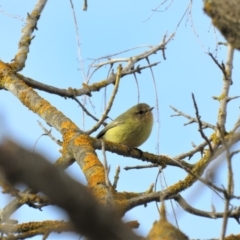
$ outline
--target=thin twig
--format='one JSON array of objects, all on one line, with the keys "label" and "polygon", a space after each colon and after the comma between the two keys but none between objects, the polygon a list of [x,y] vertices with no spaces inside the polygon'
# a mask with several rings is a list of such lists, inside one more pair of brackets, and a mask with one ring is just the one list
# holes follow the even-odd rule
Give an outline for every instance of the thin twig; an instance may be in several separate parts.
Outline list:
[{"label": "thin twig", "polygon": [[[116,58],[112,59],[112,57],[127,52],[140,48],[144,48],[148,47],[149,49],[153,47],[149,45],[142,45],[140,46],[131,48],[117,53],[105,56],[99,58],[94,60],[93,64],[90,65],[90,67],[101,67],[105,65],[112,64],[120,62],[128,62],[129,60],[129,58]],[[100,60],[101,59],[108,59],[108,61],[97,64],[94,65],[95,62]]]},{"label": "thin twig", "polygon": [[24,21],[24,18],[19,15],[10,14],[6,12],[2,9],[1,10],[1,5],[0,7],[0,14],[3,14],[11,18],[19,20],[22,22]]},{"label": "thin twig", "polygon": [[[157,135],[156,148],[157,150],[156,152],[158,155],[160,150],[159,150],[160,128],[159,111],[159,109],[158,94],[157,87],[155,77],[153,71],[151,66],[150,69],[150,70],[154,86],[155,93],[156,105],[156,110],[157,120],[156,118],[157,124]],[[150,65],[150,62],[148,57],[146,57],[146,60],[149,65]],[[163,36],[166,37],[166,36],[167,35]],[[164,39],[163,42],[165,41]]]},{"label": "thin twig", "polygon": [[[156,9],[152,9],[152,13],[150,15],[147,19],[142,22],[144,22],[148,21],[153,15],[154,13],[159,12],[164,12],[162,11],[158,11],[158,10],[161,6],[167,2],[167,0],[166,0],[162,2],[156,7],[154,8]],[[166,11],[171,5],[173,1],[174,0],[171,0],[170,4],[168,6],[167,4],[167,8],[166,6],[164,11]]]},{"label": "thin twig", "polygon": [[214,57],[212,53],[208,52],[208,54],[212,59],[214,62],[219,68],[222,72],[226,79],[227,78],[227,74],[226,71],[225,66],[222,62],[222,64],[219,64],[219,63],[215,57]]},{"label": "thin twig", "polygon": [[82,74],[84,80],[86,81],[85,73],[84,70],[84,66],[82,56],[81,49],[80,44],[81,46],[79,33],[77,19],[75,12],[75,10],[72,0],[68,0],[70,1],[70,3],[72,10],[73,14],[74,22],[76,33],[77,46],[78,52],[78,56],[80,63],[80,67]]},{"label": "thin twig", "polygon": [[148,165],[144,165],[140,166],[142,165],[138,166],[140,165],[136,166],[128,166],[124,167],[125,170],[140,169],[152,168],[159,167],[159,165],[157,164],[150,164]]},{"label": "thin twig", "polygon": [[[157,189],[157,184],[159,177],[160,179],[160,181],[162,189],[164,189],[163,182],[162,184],[161,174],[163,170],[164,169],[160,166],[159,168],[158,166],[158,170],[159,170],[157,174],[155,179],[154,190],[156,193]],[[160,210],[158,205],[157,202],[155,202],[157,210],[158,210],[158,211],[160,215]],[[161,194],[160,196],[160,202],[161,200]]]},{"label": "thin twig", "polygon": [[86,114],[96,121],[99,121],[99,119],[97,118],[89,112],[81,102],[75,97],[72,98],[80,105],[80,106]]},{"label": "thin twig", "polygon": [[192,92],[192,97],[194,105],[197,121],[198,121],[199,129],[198,129],[203,139],[206,139],[204,140],[208,143],[209,149],[212,155],[213,153],[213,151],[211,143],[204,133],[203,130],[202,125],[201,118],[199,114],[198,107],[193,93]]},{"label": "thin twig", "polygon": [[117,184],[119,179],[120,171],[120,166],[118,165],[116,169],[116,172],[114,177],[113,188],[116,189],[117,188]]},{"label": "thin twig", "polygon": [[[160,50],[164,49],[167,44],[172,40],[175,35],[175,33],[172,33],[166,40],[166,33],[164,36],[162,41],[159,45],[151,47],[150,50],[144,52],[138,55],[133,56],[132,58],[134,62],[135,63],[155,53]],[[120,58],[118,59],[111,59],[106,62],[100,63],[96,65],[93,66],[96,67],[97,67],[112,63],[119,62],[128,62],[129,60],[129,58]]]},{"label": "thin twig", "polygon": [[226,46],[229,44],[226,42],[219,42],[216,44]]},{"label": "thin twig", "polygon": [[87,11],[88,5],[88,4],[87,0],[84,0],[83,11]]},{"label": "thin twig", "polygon": [[101,141],[102,146],[103,162],[104,167],[105,171],[105,182],[107,187],[110,188],[109,173],[110,169],[107,162],[105,147],[105,142],[103,141]]},{"label": "thin twig", "polygon": [[151,193],[153,192],[154,184],[153,182],[151,185],[150,183],[150,185],[146,192],[145,191],[146,194]]},{"label": "thin twig", "polygon": [[[171,108],[176,112],[179,114],[175,115],[171,115],[171,117],[178,116],[182,116],[190,120],[191,121],[183,125],[185,126],[195,122],[196,123],[198,123],[198,120],[195,118],[191,117],[191,116],[186,114],[181,111],[180,111],[174,107],[170,105],[170,109]],[[201,122],[203,127],[207,128],[211,128],[211,129],[215,130],[215,126],[206,122],[202,121]]]},{"label": "thin twig", "polygon": [[188,10],[187,8],[188,12],[188,16],[190,20],[190,24],[193,31],[195,38],[196,36],[197,41],[203,50],[205,54],[206,51],[206,47],[205,47],[201,37],[199,37],[199,33],[198,33],[194,23],[192,11],[193,7],[193,0],[190,0],[189,3]]},{"label": "thin twig", "polygon": [[102,139],[101,142],[102,146],[103,162],[105,173],[105,181],[107,188],[107,192],[105,196],[106,200],[106,202],[105,200],[106,205],[111,206],[113,206],[113,201],[114,203],[113,196],[111,190],[111,185],[109,180],[109,176],[110,168],[107,162],[105,147],[105,143]]},{"label": "thin twig", "polygon": [[45,133],[45,134],[42,135],[47,135],[48,136],[56,143],[60,146],[62,146],[62,142],[61,141],[56,139],[51,133],[51,129],[49,130],[48,130],[43,126],[41,122],[37,120],[37,121],[39,125]]},{"label": "thin twig", "polygon": [[230,102],[232,100],[236,100],[234,99],[240,98],[240,96],[236,96],[232,97],[228,97],[227,99],[227,102]]},{"label": "thin twig", "polygon": [[137,90],[138,96],[137,94],[138,98],[137,102],[140,103],[140,91],[138,82],[136,74],[137,73],[133,73],[133,74],[137,88]]},{"label": "thin twig", "polygon": [[224,137],[224,133],[222,133],[221,129],[218,125],[218,130],[220,134],[222,143],[226,151],[226,155],[228,170],[228,174],[227,189],[225,194],[225,204],[224,211],[223,222],[221,231],[220,240],[224,240],[225,238],[227,226],[228,220],[229,210],[230,196],[232,196],[234,187],[233,176],[232,166],[229,148],[226,143]]},{"label": "thin twig", "polygon": [[236,150],[236,151],[231,152],[230,157],[231,158],[236,154],[240,153],[240,150]]},{"label": "thin twig", "polygon": [[[101,67],[102,66],[98,66],[90,73],[88,70],[88,74],[87,83],[91,82],[90,81],[90,80],[95,72],[97,72],[97,69],[98,71]],[[108,64],[110,65],[109,68],[109,70],[107,75],[108,77],[113,66],[113,63]],[[89,70],[90,70],[91,66],[90,66]]]},{"label": "thin twig", "polygon": [[119,64],[117,72],[116,77],[115,85],[113,90],[112,95],[108,103],[108,105],[106,109],[101,118],[90,130],[86,131],[86,134],[90,134],[97,130],[106,118],[111,108],[117,92],[118,90],[118,88],[121,76],[122,66],[120,65]]},{"label": "thin twig", "polygon": [[203,142],[203,143],[197,146],[192,150],[185,153],[180,154],[174,157],[174,159],[183,159],[187,157],[190,159],[191,159],[191,158],[195,153],[200,152],[201,152],[201,155],[203,151],[205,146],[207,145],[207,142]]}]

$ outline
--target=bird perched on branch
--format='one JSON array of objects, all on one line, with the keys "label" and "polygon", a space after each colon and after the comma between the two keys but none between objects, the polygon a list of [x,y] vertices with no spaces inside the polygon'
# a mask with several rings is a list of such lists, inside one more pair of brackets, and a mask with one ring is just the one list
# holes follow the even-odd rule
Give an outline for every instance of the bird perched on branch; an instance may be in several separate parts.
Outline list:
[{"label": "bird perched on branch", "polygon": [[101,131],[97,134],[96,138],[101,138],[115,143],[124,144],[131,148],[137,147],[143,144],[147,140],[151,133],[153,124],[153,118],[152,109],[154,108],[144,103],[141,103],[134,106],[123,113],[110,123]]}]

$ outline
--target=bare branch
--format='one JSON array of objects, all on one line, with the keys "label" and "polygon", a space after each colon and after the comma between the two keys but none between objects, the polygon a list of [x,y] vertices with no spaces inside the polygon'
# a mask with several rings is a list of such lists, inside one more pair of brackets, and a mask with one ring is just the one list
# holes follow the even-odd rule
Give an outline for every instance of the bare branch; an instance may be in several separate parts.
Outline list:
[{"label": "bare branch", "polygon": [[[138,55],[133,56],[131,57],[134,64],[151,55],[156,53],[157,51],[165,49],[166,45],[172,40],[175,34],[173,32],[166,40],[166,33],[164,36],[162,41],[159,45],[151,47],[151,49],[142,53]],[[121,58],[117,59],[111,59],[106,62],[100,63],[93,66],[95,67],[100,67],[108,64],[112,64],[118,62],[129,62],[129,58]],[[124,70],[123,71],[124,73]]]},{"label": "bare branch", "polygon": [[89,112],[81,102],[75,97],[72,98],[78,103],[85,113],[93,119],[93,120],[98,121],[100,120],[97,118]]},{"label": "bare branch", "polygon": [[[104,80],[96,83],[90,84],[92,85],[83,84],[83,88],[77,89],[67,88],[69,89],[60,89],[34,80],[30,78],[24,76],[20,74],[16,74],[17,77],[22,80],[30,86],[36,89],[37,89],[63,97],[71,98],[73,99],[78,96],[86,95],[91,96],[91,92],[95,92],[100,90],[100,89],[105,87],[115,82],[116,78],[115,74],[112,74],[109,76]],[[133,69],[129,68],[128,66],[123,68],[121,76],[121,78],[128,75],[135,73],[141,73],[141,71],[150,67],[158,65],[161,62],[156,62],[149,65],[141,67],[137,65],[137,68]],[[131,66],[133,67],[132,63]]]},{"label": "bare branch", "polygon": [[15,72],[21,71],[25,66],[26,58],[27,60],[27,55],[29,51],[29,47],[33,38],[32,34],[34,30],[37,30],[37,23],[40,17],[41,13],[44,8],[46,3],[47,3],[47,0],[38,0],[38,1],[33,10],[31,14],[28,14],[25,26],[22,30],[22,34],[21,38],[19,42],[19,46],[18,53],[15,55],[13,63],[8,64],[12,69]]},{"label": "bare branch", "polygon": [[157,164],[149,164],[151,165],[147,165],[133,166],[128,166],[124,167],[125,170],[140,169],[152,168],[159,167],[159,165]]},{"label": "bare branch", "polygon": [[113,196],[111,190],[111,185],[109,179],[110,166],[108,165],[107,160],[105,148],[105,143],[102,139],[101,141],[102,145],[103,161],[104,168],[105,172],[105,183],[107,187],[107,192],[105,196],[106,200],[105,199],[106,206],[113,206],[113,202],[114,202]]},{"label": "bare branch", "polygon": [[228,97],[227,99],[227,102],[230,102],[232,100],[236,100],[234,99],[240,98],[240,96],[236,96],[232,97]]},{"label": "bare branch", "polygon": [[[186,211],[191,214],[208,218],[212,218],[215,219],[219,218],[223,218],[224,212],[210,212],[204,211],[194,208],[187,203],[182,197],[180,194],[178,194],[173,197],[176,202]],[[233,210],[229,213],[229,217],[232,218],[236,219],[236,220],[240,218],[240,209],[239,207],[234,210]],[[238,221],[239,223],[239,220]]]},{"label": "bare branch", "polygon": [[239,154],[240,152],[240,150],[237,150],[230,153],[230,158],[232,158],[235,154]]},{"label": "bare branch", "polygon": [[[160,133],[160,129],[159,112],[159,106],[158,95],[157,86],[154,74],[151,66],[150,69],[151,73],[154,86],[155,93],[156,109],[157,115],[156,113],[157,117],[156,121],[157,123],[157,138],[158,140],[156,144],[157,154],[159,154],[159,145]],[[146,57],[146,59],[149,65],[150,65],[150,62],[148,57]],[[163,49],[163,57],[165,57],[165,53]],[[166,37],[166,36],[167,35],[163,36]],[[162,40],[165,41],[165,40],[166,39]]]},{"label": "bare branch", "polygon": [[200,152],[201,152],[201,155],[204,149],[204,147],[208,145],[207,142],[203,142],[203,143],[197,146],[194,146],[196,147],[192,150],[185,153],[180,154],[174,157],[174,159],[183,159],[187,157],[190,159],[191,159],[191,158],[195,153]]},{"label": "bare branch", "polygon": [[[75,9],[73,3],[73,1],[72,0],[68,0],[70,1],[70,3],[72,10],[74,20],[74,24],[76,32],[76,37],[78,53],[78,57],[80,64],[80,69],[82,73],[83,78],[86,82],[86,78],[85,74],[83,61],[80,44],[80,39],[78,27],[77,18],[75,13]],[[84,3],[87,8],[87,4],[86,0],[85,1]]]},{"label": "bare branch", "polygon": [[[105,141],[106,145],[106,150],[122,155],[122,156],[126,156],[130,157],[144,161],[155,164],[158,164],[158,166],[162,166],[164,168],[168,165],[182,168],[179,164],[174,161],[173,160],[170,156],[166,155],[156,155],[146,152],[142,152],[140,149],[134,148],[129,149],[129,147],[125,145]],[[93,138],[92,139],[93,141],[93,145],[95,149],[101,149],[101,141],[97,139]],[[195,164],[190,164],[182,160],[180,160],[181,164],[186,167],[190,169],[194,168]]]},{"label": "bare branch", "polygon": [[61,141],[56,139],[51,133],[51,129],[49,130],[46,129],[41,122],[37,120],[37,121],[39,125],[45,133],[45,135],[49,136],[54,142],[60,146],[62,145],[62,142]]},{"label": "bare branch", "polygon": [[233,181],[233,176],[231,160],[229,148],[226,143],[225,138],[224,140],[224,135],[221,130],[220,126],[218,126],[218,130],[220,134],[221,138],[221,140],[226,151],[227,164],[228,168],[228,173],[227,190],[225,196],[225,204],[223,221],[220,238],[222,240],[226,239],[225,238],[226,232],[228,220],[229,210],[230,197],[233,193],[234,184]]},{"label": "bare branch", "polygon": [[11,18],[17,19],[18,20],[22,22],[24,21],[24,18],[18,15],[12,14],[10,14],[6,12],[2,9],[1,10],[1,5],[0,7],[0,14],[3,14]]},{"label": "bare branch", "polygon": [[136,102],[140,103],[140,91],[138,82],[137,77],[135,71],[133,74],[136,84],[138,96],[138,101]]},{"label": "bare branch", "polygon": [[117,184],[119,179],[120,171],[120,166],[118,165],[116,169],[116,173],[115,173],[113,185],[113,189],[116,189],[117,188]]},{"label": "bare branch", "polygon": [[88,5],[88,4],[87,0],[84,0],[83,11],[87,11]]},{"label": "bare branch", "polygon": [[212,59],[217,66],[219,67],[223,74],[226,79],[227,77],[227,73],[226,72],[225,65],[223,63],[219,64],[217,60],[213,55],[212,53],[208,52],[208,54]]},{"label": "bare branch", "polygon": [[100,120],[96,123],[97,124],[93,126],[90,130],[86,131],[86,134],[90,134],[97,130],[106,118],[108,114],[111,109],[113,102],[115,98],[116,94],[117,93],[120,80],[121,76],[122,68],[121,64],[120,66],[119,64],[117,72],[115,85],[113,90],[112,95],[108,103],[108,105]]},{"label": "bare branch", "polygon": [[203,131],[202,126],[201,118],[198,111],[198,107],[193,93],[192,92],[192,97],[194,105],[194,109],[195,107],[197,122],[198,120],[199,129],[198,129],[203,139],[208,143],[209,149],[212,155],[213,153],[213,151],[212,146],[210,142],[206,136]]},{"label": "bare branch", "polygon": [[227,107],[229,91],[230,87],[232,83],[232,74],[233,62],[234,48],[230,45],[228,45],[228,50],[226,64],[226,74],[228,75],[224,75],[224,78],[222,92],[220,98],[219,96],[220,102],[220,103],[218,115],[218,125],[220,128],[222,133],[224,133],[226,132],[225,128],[227,113]]},{"label": "bare branch", "polygon": [[[183,125],[187,125],[196,122],[194,123],[198,123],[198,119],[196,118],[191,117],[191,116],[186,114],[172,106],[169,107],[172,108],[176,113],[177,111],[178,115],[171,115],[174,116],[182,116],[190,120],[190,122],[186,124]],[[206,122],[202,121],[201,120],[202,126],[202,127],[214,129],[212,130],[215,130],[215,126]]]}]

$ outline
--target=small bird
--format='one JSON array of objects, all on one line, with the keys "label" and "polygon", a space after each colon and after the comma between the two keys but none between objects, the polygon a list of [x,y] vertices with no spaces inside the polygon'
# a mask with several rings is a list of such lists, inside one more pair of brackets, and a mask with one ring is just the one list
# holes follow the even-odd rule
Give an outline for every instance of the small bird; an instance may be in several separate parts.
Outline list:
[{"label": "small bird", "polygon": [[144,103],[141,103],[134,106],[123,113],[110,123],[101,131],[97,134],[96,138],[100,138],[116,143],[124,144],[132,148],[137,147],[143,144],[147,140],[151,133],[153,124],[153,118],[152,109],[154,108]]}]

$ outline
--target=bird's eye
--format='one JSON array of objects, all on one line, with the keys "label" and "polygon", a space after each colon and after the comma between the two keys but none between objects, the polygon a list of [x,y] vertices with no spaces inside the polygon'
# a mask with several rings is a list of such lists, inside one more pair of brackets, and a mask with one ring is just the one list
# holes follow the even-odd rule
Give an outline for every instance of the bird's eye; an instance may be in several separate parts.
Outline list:
[{"label": "bird's eye", "polygon": [[144,113],[143,109],[142,111],[141,109],[138,113],[141,115]]}]

